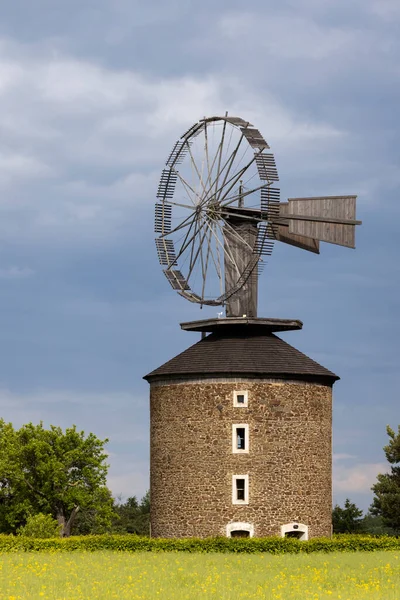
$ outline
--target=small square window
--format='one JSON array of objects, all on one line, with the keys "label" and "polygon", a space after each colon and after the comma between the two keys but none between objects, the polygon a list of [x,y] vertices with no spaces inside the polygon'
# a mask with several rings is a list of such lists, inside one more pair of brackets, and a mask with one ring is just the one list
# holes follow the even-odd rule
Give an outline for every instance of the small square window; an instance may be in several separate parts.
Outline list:
[{"label": "small square window", "polygon": [[232,480],[232,504],[249,504],[249,484],[248,475],[233,475]]},{"label": "small square window", "polygon": [[248,395],[247,391],[234,391],[233,398],[233,403],[234,407],[247,407],[248,405]]},{"label": "small square window", "polygon": [[248,424],[232,424],[232,453],[249,453],[249,428]]}]

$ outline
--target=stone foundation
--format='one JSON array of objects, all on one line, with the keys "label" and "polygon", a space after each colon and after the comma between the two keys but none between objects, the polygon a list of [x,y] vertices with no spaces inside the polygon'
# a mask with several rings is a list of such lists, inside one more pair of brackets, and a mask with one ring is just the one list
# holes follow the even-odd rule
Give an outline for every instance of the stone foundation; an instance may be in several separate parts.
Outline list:
[{"label": "stone foundation", "polygon": [[[227,379],[202,380],[198,378],[193,381],[177,382],[165,380],[151,385],[151,534],[155,537],[203,537],[227,534],[229,524],[235,522],[248,524],[254,537],[281,535],[281,526],[297,521],[308,526],[308,537],[331,536],[332,489],[332,455],[331,442],[332,420],[332,386],[299,381],[242,379],[238,381]],[[232,425],[236,423],[249,425],[249,454],[236,454],[232,453]],[[232,475],[249,475],[249,500],[247,505],[233,505],[232,500]],[[248,393],[248,407],[233,407],[233,393],[245,389]]]}]

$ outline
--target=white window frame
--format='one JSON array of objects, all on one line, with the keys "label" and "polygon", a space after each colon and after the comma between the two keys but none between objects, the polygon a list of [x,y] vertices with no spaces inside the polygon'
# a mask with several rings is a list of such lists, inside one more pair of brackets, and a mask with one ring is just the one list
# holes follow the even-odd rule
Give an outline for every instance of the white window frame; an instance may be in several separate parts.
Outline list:
[{"label": "white window frame", "polygon": [[232,522],[234,523],[229,523],[226,527],[226,536],[228,537],[232,537],[232,532],[235,531],[248,531],[249,533],[249,537],[253,537],[254,535],[254,525],[250,523],[240,522]]},{"label": "white window frame", "polygon": [[[248,407],[248,392],[247,390],[243,391],[236,391],[236,389],[233,393],[233,406],[239,408]],[[240,394],[244,396],[244,403],[238,403],[237,398]]]},{"label": "white window frame", "polygon": [[[247,474],[245,475],[232,475],[232,504],[237,505],[245,505],[249,504],[249,475]],[[236,482],[239,479],[244,479],[245,483],[245,500],[238,500],[236,494],[237,491]]]},{"label": "white window frame", "polygon": [[[236,454],[249,454],[249,424],[232,424],[232,452]],[[239,449],[237,446],[237,429],[242,427],[245,431],[245,449]]]}]

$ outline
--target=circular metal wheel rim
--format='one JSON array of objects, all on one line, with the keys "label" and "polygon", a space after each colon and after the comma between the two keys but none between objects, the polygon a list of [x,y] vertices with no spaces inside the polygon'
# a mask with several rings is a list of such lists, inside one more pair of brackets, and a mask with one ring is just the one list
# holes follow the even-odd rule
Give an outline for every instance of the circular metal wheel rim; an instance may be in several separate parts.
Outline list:
[{"label": "circular metal wheel rim", "polygon": [[[155,221],[155,232],[162,234],[155,240],[160,263],[166,267],[163,271],[173,288],[186,299],[204,305],[217,306],[222,305],[246,283],[250,276],[258,274],[261,255],[271,255],[276,232],[274,226],[267,217],[272,214],[279,214],[279,189],[270,187],[279,180],[273,155],[263,151],[270,148],[260,133],[249,122],[237,117],[225,116],[205,118],[196,123],[183,134],[172,149],[161,176],[157,194]],[[177,261],[183,253],[182,245],[177,257],[173,240],[167,238],[181,227],[182,223],[173,229],[171,227],[174,191],[178,178],[182,179],[177,168],[190,152],[190,142],[203,131],[207,132],[207,124],[223,121],[222,145],[227,123],[241,132],[238,148],[244,138],[254,153],[250,164],[256,163],[259,179],[262,184],[250,192],[261,190],[260,210],[265,219],[258,227],[257,241],[253,251],[253,257],[232,287],[214,299],[204,297],[205,282],[203,273],[202,297],[190,289],[189,281],[196,259],[187,280],[180,272]],[[201,205],[202,207],[210,201],[214,181],[210,186]],[[190,217],[194,221],[197,208],[193,207],[193,211]],[[217,181],[220,174],[220,164],[217,171]],[[225,179],[221,190],[226,186]]]}]

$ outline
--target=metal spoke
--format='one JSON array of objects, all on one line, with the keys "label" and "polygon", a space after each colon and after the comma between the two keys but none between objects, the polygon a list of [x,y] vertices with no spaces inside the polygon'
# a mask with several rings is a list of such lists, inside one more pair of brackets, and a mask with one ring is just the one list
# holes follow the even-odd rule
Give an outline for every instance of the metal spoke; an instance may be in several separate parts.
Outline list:
[{"label": "metal spoke", "polygon": [[224,219],[224,225],[228,227],[230,229],[231,233],[235,235],[238,240],[241,244],[245,244],[252,252],[253,250],[253,249],[249,243],[239,234],[237,230],[234,229],[226,219]]},{"label": "metal spoke", "polygon": [[[217,157],[218,157],[219,147],[218,148],[216,152],[212,163],[210,169],[209,175],[206,181],[205,185],[207,188],[207,185],[210,184],[211,179]],[[207,195],[210,191],[212,186],[210,185],[209,185]],[[212,185],[216,184],[215,183],[215,179],[213,183]]]},{"label": "metal spoke", "polygon": [[[205,235],[202,239],[200,246],[200,257],[201,271],[203,282],[204,285],[205,279],[204,263],[203,252],[203,244],[205,237]],[[207,234],[207,229],[206,232]]]},{"label": "metal spoke", "polygon": [[194,208],[193,205],[188,205],[180,203],[174,201],[170,201],[169,198],[166,203],[169,204],[176,206],[177,206],[190,209],[192,212]]},{"label": "metal spoke", "polygon": [[253,177],[258,177],[258,173],[259,172],[255,171],[252,176],[247,179],[247,180],[243,182],[243,187],[244,187],[253,179],[255,178]]},{"label": "metal spoke", "polygon": [[234,129],[232,127],[230,133],[227,147],[225,151],[225,157],[229,155],[230,146],[231,146],[232,137]]},{"label": "metal spoke", "polygon": [[[217,257],[218,261],[216,261],[212,247],[212,244],[210,243],[209,247],[211,255],[215,268],[220,284],[221,294],[223,293],[223,289],[222,272],[220,262],[219,246],[217,245],[216,244]],[[213,225],[208,223],[207,224],[210,228],[211,231],[210,236],[211,238],[211,234],[215,235],[213,229]]]},{"label": "metal spoke", "polygon": [[183,252],[187,249],[195,237],[196,235],[196,230],[190,239],[188,240],[189,235],[194,223],[196,222],[196,216],[192,221],[183,241],[180,249],[177,256],[176,255],[176,260],[182,256]]},{"label": "metal spoke", "polygon": [[192,267],[193,256],[195,243],[194,240],[196,233],[200,231],[198,225],[199,227],[199,219],[197,213],[196,215],[195,228],[195,232],[193,237],[192,240],[192,244],[191,248],[190,255],[189,269],[193,268]]},{"label": "metal spoke", "polygon": [[208,138],[207,123],[205,122],[204,130],[205,142],[205,153],[206,159],[207,171],[208,175],[206,181],[206,185],[210,178],[210,164],[209,157],[208,142]]},{"label": "metal spoke", "polygon": [[208,264],[210,253],[211,241],[210,243],[212,231],[210,228],[210,232],[208,238],[208,242],[206,260],[205,267],[203,275],[202,297],[203,301],[204,300],[204,296],[206,281],[207,276]]},{"label": "metal spoke", "polygon": [[271,182],[267,182],[263,184],[246,192],[242,192],[233,196],[224,199],[228,200],[228,202],[223,203],[222,206],[225,207],[231,204],[240,198],[243,198],[253,193],[271,185]]},{"label": "metal spoke", "polygon": [[[193,270],[194,266],[195,265],[200,252],[200,250],[204,241],[205,236],[207,232],[207,228],[203,234],[199,243],[199,246],[193,259],[192,255],[191,258],[191,262],[189,272],[187,277],[187,281],[189,281],[189,279]],[[198,229],[198,230],[199,235],[202,228],[203,228],[206,221],[201,224],[201,225]]]},{"label": "metal spoke", "polygon": [[[220,171],[222,157],[223,147],[227,122],[225,119],[222,132],[221,141],[219,147],[219,155],[217,171],[217,176],[215,182],[215,187],[214,194],[215,196],[218,187],[218,183],[219,179]],[[217,150],[216,155],[217,157],[218,151],[218,150]],[[224,116],[227,116],[227,112],[226,115]]]},{"label": "metal spoke", "polygon": [[[233,256],[229,254],[227,246],[227,244],[222,244],[218,237],[219,236],[214,233],[216,239],[224,252],[231,262],[235,267],[240,277],[240,271],[235,260],[234,260]],[[218,227],[220,228],[223,239],[227,242],[227,240],[225,236],[222,228],[218,221],[216,221]]]},{"label": "metal spoke", "polygon": [[196,215],[196,213],[193,217],[193,213],[186,218],[176,227],[170,231],[166,233],[159,236],[158,236],[160,239],[166,237],[179,230],[190,225],[190,223],[188,222],[191,218],[195,219]]},{"label": "metal spoke", "polygon": [[[234,216],[240,217],[240,219],[244,219],[253,221],[263,222],[265,222],[269,219],[262,217],[260,213],[256,215],[248,215],[244,213],[234,212]],[[228,216],[226,217],[232,216],[232,213],[227,210],[228,211],[221,210],[221,214]],[[225,218],[224,216],[224,220],[225,222]]]},{"label": "metal spoke", "polygon": [[177,175],[184,187],[190,200],[192,201],[193,205],[196,205],[189,193],[187,192],[187,188],[188,188],[193,192],[196,197],[198,197],[198,195],[196,192],[190,185],[173,166],[171,169]]},{"label": "metal spoke", "polygon": [[[215,190],[214,195],[217,196],[218,192],[223,189],[227,182],[227,179],[230,172],[235,159],[238,152],[241,144],[244,138],[244,137],[243,133],[242,133],[236,147],[228,160],[229,161],[229,165],[225,174],[223,182],[221,187],[220,188]],[[219,196],[218,199],[219,201]]]},{"label": "metal spoke", "polygon": [[225,235],[224,238],[224,246],[228,247],[226,249],[227,251],[226,253],[229,258],[228,249],[229,248],[231,251],[230,259],[234,266],[236,270],[239,277],[241,276],[241,272],[232,253],[231,247],[228,239]]},{"label": "metal spoke", "polygon": [[[213,195],[222,189],[223,186],[217,189],[215,193],[213,194],[212,190],[220,176],[225,170],[229,163],[231,159],[232,155],[230,155],[224,164],[224,165],[221,170],[218,169],[217,175],[212,183],[209,188],[209,191],[202,200],[201,205],[203,206],[206,202],[210,200],[211,195]],[[243,134],[239,142],[238,146],[238,148],[243,138]]]},{"label": "metal spoke", "polygon": [[[200,198],[204,195],[205,189],[205,187],[203,179],[205,169],[206,157],[206,145],[207,141],[206,136],[206,129],[207,125],[205,122],[203,130],[205,134],[205,137],[203,150],[201,164],[201,172],[199,180],[199,184],[200,184],[199,188],[198,195]],[[202,189],[203,187],[203,192],[201,192],[200,185]]]},{"label": "metal spoke", "polygon": [[[234,183],[229,189],[227,193],[228,193],[241,177],[246,170],[250,167],[254,160],[254,157],[246,166],[242,168],[238,175],[237,173],[236,173],[217,190],[217,194],[219,192],[221,193],[217,199],[219,203],[220,202],[219,198],[222,192],[224,186],[229,184],[233,179],[237,179]],[[225,194],[224,199],[225,197],[228,194]],[[205,203],[203,201],[202,205]]]},{"label": "metal spoke", "polygon": [[[212,162],[210,169],[209,175],[207,179],[205,184],[207,188],[208,183],[209,184],[208,191],[207,193],[209,193],[212,187],[210,183],[213,172],[218,155],[219,151],[219,147],[218,147]],[[216,184],[215,183],[215,179],[213,183],[212,185]]]},{"label": "metal spoke", "polygon": [[[206,193],[205,187],[203,183],[202,176],[199,171],[196,163],[193,156],[190,145],[189,145],[187,141],[187,145],[189,153],[192,163],[193,167],[194,167],[198,177],[200,183],[203,188],[203,192]],[[196,192],[193,192],[195,193],[198,198],[199,196],[200,195]],[[192,191],[194,191],[192,187]]]},{"label": "metal spoke", "polygon": [[252,160],[244,167],[239,171],[237,175],[233,176],[229,181],[228,184],[233,178],[233,182],[231,185],[225,193],[221,198],[222,193],[222,189],[218,197],[218,203],[222,203],[229,193],[240,179],[241,179],[244,173],[248,170],[255,160],[255,156],[253,156]]},{"label": "metal spoke", "polygon": [[223,293],[223,286],[222,273],[221,264],[220,249],[218,245],[216,245],[217,258],[218,262],[220,283],[220,288],[221,296]]}]

